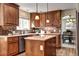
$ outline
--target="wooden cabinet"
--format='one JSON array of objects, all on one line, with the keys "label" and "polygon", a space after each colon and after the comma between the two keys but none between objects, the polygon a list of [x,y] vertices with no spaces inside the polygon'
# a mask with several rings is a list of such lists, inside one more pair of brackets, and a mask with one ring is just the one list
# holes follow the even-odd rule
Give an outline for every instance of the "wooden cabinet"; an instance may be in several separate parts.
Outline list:
[{"label": "wooden cabinet", "polygon": [[28,39],[30,40],[26,39],[25,44],[25,50],[26,56],[55,56],[56,54],[56,38],[54,37],[55,38],[51,38],[45,41],[37,40],[32,40]]},{"label": "wooden cabinet", "polygon": [[9,56],[14,55],[18,54],[18,44],[16,43],[9,43],[8,46],[8,55],[11,55]]},{"label": "wooden cabinet", "polygon": [[0,9],[1,15],[0,22],[2,22],[0,25],[18,25],[19,23],[19,6],[15,4],[11,3],[3,3],[5,4],[0,4],[0,7],[1,11]]},{"label": "wooden cabinet", "polygon": [[56,48],[61,48],[61,38],[60,40],[61,36],[60,35],[56,35]]},{"label": "wooden cabinet", "polygon": [[61,11],[50,11],[49,13],[48,11],[48,15],[47,13],[48,17],[49,23],[46,23],[46,27],[47,26],[59,27],[60,29],[61,23]]},{"label": "wooden cabinet", "polygon": [[[37,27],[43,27],[48,26],[59,27],[60,29],[61,23],[61,19],[60,21],[61,17],[61,11],[59,10],[55,11],[50,11],[47,13],[41,13],[39,14],[40,18],[41,19],[37,20],[34,19],[36,14],[35,13],[31,13],[31,18],[30,16],[31,22],[31,27],[32,25],[33,20],[35,25]],[[47,18],[47,14],[48,16],[49,23],[46,22]]]},{"label": "wooden cabinet", "polygon": [[[53,12],[54,11],[46,13],[47,17],[46,15],[46,22],[45,20],[46,24],[45,26],[54,26],[52,25],[54,20],[53,14],[54,16]],[[49,19],[49,23],[47,23],[47,19],[48,21]],[[48,19],[47,18],[48,15]]]},{"label": "wooden cabinet", "polygon": [[56,54],[56,38],[51,38],[51,39],[46,41],[45,44],[45,55],[48,56],[55,56]]},{"label": "wooden cabinet", "polygon": [[15,19],[14,24],[18,26],[19,26],[19,8],[15,8]]},{"label": "wooden cabinet", "polygon": [[0,48],[1,46],[0,51],[0,56],[10,56],[18,54],[19,50],[17,49],[19,48],[18,43],[18,37],[6,37],[8,38],[4,38],[0,39]]},{"label": "wooden cabinet", "polygon": [[[35,20],[35,15],[36,17],[37,13],[31,13],[30,16],[31,24],[31,28],[33,23],[35,27],[40,27],[40,18],[39,20]],[[40,14],[37,15],[40,17]]]},{"label": "wooden cabinet", "polygon": [[44,52],[40,51],[40,44],[44,43],[43,42],[37,41],[32,41],[28,40],[26,41],[25,50],[26,56],[38,56],[36,55],[40,56],[44,55],[42,53]]},{"label": "wooden cabinet", "polygon": [[46,13],[41,13],[40,16],[40,27],[45,27],[46,19]]},{"label": "wooden cabinet", "polygon": [[54,14],[53,17],[54,15],[54,20],[52,24],[54,25],[52,26],[60,27],[61,25],[61,13],[60,12],[62,11],[56,11],[52,14]]},{"label": "wooden cabinet", "polygon": [[18,54],[18,37],[9,37],[8,40],[8,55],[13,55]]}]

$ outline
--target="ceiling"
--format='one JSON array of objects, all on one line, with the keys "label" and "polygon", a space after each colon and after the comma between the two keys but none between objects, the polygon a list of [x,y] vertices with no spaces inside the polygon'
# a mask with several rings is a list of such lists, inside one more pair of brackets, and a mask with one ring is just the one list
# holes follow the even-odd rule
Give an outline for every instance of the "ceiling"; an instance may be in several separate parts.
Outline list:
[{"label": "ceiling", "polygon": [[[48,3],[48,11],[61,10],[70,9],[74,9],[75,7],[75,3]],[[36,3],[16,3],[21,7],[19,8],[25,10],[23,11],[32,12],[36,12]],[[47,12],[47,4],[45,3],[38,3],[38,12]]]}]

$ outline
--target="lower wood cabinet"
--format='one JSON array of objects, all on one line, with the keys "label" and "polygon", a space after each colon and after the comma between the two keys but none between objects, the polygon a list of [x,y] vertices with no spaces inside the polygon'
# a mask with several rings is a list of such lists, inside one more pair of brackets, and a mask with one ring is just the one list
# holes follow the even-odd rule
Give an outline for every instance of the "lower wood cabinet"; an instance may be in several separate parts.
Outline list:
[{"label": "lower wood cabinet", "polygon": [[56,48],[61,48],[61,38],[60,40],[61,36],[60,34],[58,35],[56,35]]},{"label": "lower wood cabinet", "polygon": [[45,50],[45,54],[44,52],[45,56],[55,56],[56,54],[56,38],[51,38],[50,40],[46,40],[45,43],[45,48],[44,46]]},{"label": "lower wood cabinet", "polygon": [[[9,37],[8,40],[8,55],[14,55],[18,54],[18,37]],[[11,41],[10,42],[10,40],[11,40]]]},{"label": "lower wood cabinet", "polygon": [[26,46],[25,50],[26,56],[38,56],[36,55],[40,56],[43,55],[40,50],[40,44],[42,43],[43,45],[43,42],[37,41],[32,41],[28,40],[27,39],[26,43],[25,47]]},{"label": "lower wood cabinet", "polygon": [[8,37],[6,38],[2,38],[0,41],[0,47],[1,45],[0,52],[0,56],[12,56],[18,54],[18,50],[19,52],[18,47],[19,49],[18,42],[18,37]]},{"label": "lower wood cabinet", "polygon": [[55,38],[51,38],[47,40],[43,41],[39,40],[30,40],[26,39],[25,44],[25,50],[26,56],[55,56],[56,54],[56,36]]},{"label": "lower wood cabinet", "polygon": [[8,46],[8,55],[14,55],[18,53],[18,44],[16,43],[9,43]]}]

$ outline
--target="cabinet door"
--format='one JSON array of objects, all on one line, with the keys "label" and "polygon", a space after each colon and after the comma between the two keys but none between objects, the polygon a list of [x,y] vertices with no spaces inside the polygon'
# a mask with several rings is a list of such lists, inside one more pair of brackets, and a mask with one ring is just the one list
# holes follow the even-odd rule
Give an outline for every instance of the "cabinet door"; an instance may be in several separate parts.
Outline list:
[{"label": "cabinet door", "polygon": [[[46,23],[46,26],[49,26],[60,27],[61,22],[60,19],[61,15],[60,17],[60,11],[50,11],[52,12],[48,12],[48,14],[45,14],[49,16],[48,17],[49,23]],[[47,16],[46,16],[46,17],[47,17]]]},{"label": "cabinet door", "polygon": [[[44,42],[40,41],[31,41],[31,46],[32,50],[31,48],[32,54],[34,56],[43,56],[43,52],[44,48],[43,49],[44,45],[42,43]],[[42,45],[42,49],[41,47]]]},{"label": "cabinet door", "polygon": [[14,53],[14,47],[13,43],[8,43],[8,55],[13,55]]},{"label": "cabinet door", "polygon": [[31,48],[32,50],[31,46],[31,42],[28,40],[26,40],[25,44],[25,48],[26,54],[27,56],[31,56],[32,54]]},{"label": "cabinet door", "polygon": [[45,55],[48,56],[55,56],[56,54],[56,38],[52,38],[48,40],[46,40],[45,45]]},{"label": "cabinet door", "polygon": [[43,50],[40,49],[40,45],[44,46],[43,45],[43,42],[39,41],[34,41],[36,40],[32,41],[34,40],[26,40],[26,44],[25,47],[26,45],[25,52],[26,50],[26,55],[31,56],[43,56],[44,55]]},{"label": "cabinet door", "polygon": [[46,19],[46,13],[42,13],[40,16],[40,25],[41,27],[45,27]]},{"label": "cabinet door", "polygon": [[[53,14],[53,12],[49,12],[45,14],[48,15],[46,17],[48,16],[48,19],[46,18],[46,26],[52,26],[53,24],[54,19]],[[48,20],[49,20],[48,24],[47,21]]]},{"label": "cabinet door", "polygon": [[17,42],[15,43],[9,43],[8,46],[8,55],[14,55],[18,53],[18,43]]},{"label": "cabinet door", "polygon": [[19,49],[18,42],[19,44],[18,39],[18,37],[12,37],[13,41],[12,40],[13,44],[12,42],[13,46],[13,51],[14,53],[13,52],[14,55],[18,53],[18,47]]},{"label": "cabinet door", "polygon": [[[31,28],[32,26],[33,21],[34,23],[35,28],[36,27],[40,27],[40,18],[39,20],[35,20],[35,16],[38,14],[34,13],[31,13]],[[40,17],[40,14],[37,15]]]},{"label": "cabinet door", "polygon": [[10,3],[9,5],[5,4],[4,5],[4,25],[15,25],[16,23],[16,19],[19,20],[18,15],[19,17],[19,8],[17,6],[17,8],[12,5],[10,7]]},{"label": "cabinet door", "polygon": [[18,54],[18,47],[19,49],[18,42],[18,37],[9,37],[8,40],[8,55],[13,55]]},{"label": "cabinet door", "polygon": [[60,35],[56,35],[56,48],[60,48],[61,46],[61,41],[60,37],[62,37]]},{"label": "cabinet door", "polygon": [[18,26],[19,24],[19,8],[18,7],[14,9],[15,11],[15,15],[14,24]]},{"label": "cabinet door", "polygon": [[12,25],[15,25],[15,23],[16,17],[15,19],[16,15],[15,12],[16,14],[15,9],[14,7],[10,7],[9,5],[10,11],[11,9],[10,15],[11,13],[11,19],[9,20]]},{"label": "cabinet door", "polygon": [[[5,25],[11,24],[11,20],[13,17],[12,16],[12,12],[14,11],[12,11],[10,6],[6,5],[4,5],[4,25]],[[12,21],[13,21],[13,20],[12,19]]]},{"label": "cabinet door", "polygon": [[60,17],[60,11],[56,11],[55,13],[54,11],[54,18],[53,25],[56,27],[60,27],[61,22],[60,19],[61,15]]},{"label": "cabinet door", "polygon": [[18,42],[14,43],[13,44],[13,50],[14,48],[13,52],[14,56],[16,54],[18,54]]}]

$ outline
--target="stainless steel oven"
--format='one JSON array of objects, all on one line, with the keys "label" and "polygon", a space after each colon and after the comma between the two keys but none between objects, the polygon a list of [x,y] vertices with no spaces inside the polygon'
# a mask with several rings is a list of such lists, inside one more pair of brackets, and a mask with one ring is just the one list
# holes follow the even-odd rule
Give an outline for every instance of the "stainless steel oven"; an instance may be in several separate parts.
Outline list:
[{"label": "stainless steel oven", "polygon": [[73,41],[73,32],[70,30],[65,30],[67,31],[63,32],[62,39],[63,39],[63,43],[71,44],[75,44],[71,41]]}]

